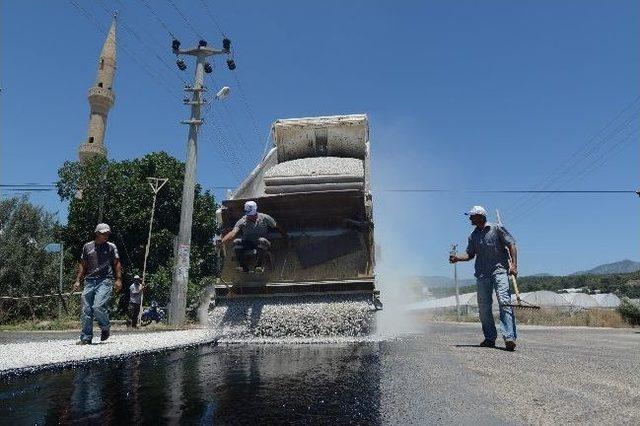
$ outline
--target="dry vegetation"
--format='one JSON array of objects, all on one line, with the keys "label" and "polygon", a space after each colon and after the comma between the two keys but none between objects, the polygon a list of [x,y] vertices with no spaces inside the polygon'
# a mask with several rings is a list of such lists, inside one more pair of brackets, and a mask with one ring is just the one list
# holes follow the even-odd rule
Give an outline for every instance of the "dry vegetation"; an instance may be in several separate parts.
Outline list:
[{"label": "dry vegetation", "polygon": [[516,317],[520,324],[549,325],[574,326],[609,327],[621,328],[630,326],[615,309],[600,309],[578,310],[571,311],[555,309],[542,309],[537,311],[531,310],[520,310],[516,313]]},{"label": "dry vegetation", "polygon": [[[606,327],[623,328],[633,326],[624,319],[617,310],[606,309],[571,310],[552,308],[544,308],[540,310],[516,309],[516,317],[519,324],[536,325],[561,326],[575,326]],[[447,311],[425,313],[417,316],[419,321],[456,321],[456,315],[454,310],[445,310]],[[460,317],[461,322],[479,322],[478,314],[467,314]],[[496,323],[499,319],[496,314]]]}]

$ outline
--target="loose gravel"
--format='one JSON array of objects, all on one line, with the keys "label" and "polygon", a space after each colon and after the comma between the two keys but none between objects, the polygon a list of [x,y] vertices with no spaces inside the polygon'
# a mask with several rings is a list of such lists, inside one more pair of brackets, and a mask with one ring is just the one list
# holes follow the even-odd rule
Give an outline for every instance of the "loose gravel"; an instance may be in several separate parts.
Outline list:
[{"label": "loose gravel", "polygon": [[211,329],[191,329],[187,330],[128,334],[120,334],[113,332],[110,338],[101,343],[98,338],[94,338],[94,342],[99,342],[91,345],[76,345],[77,340],[66,339],[41,341],[22,343],[12,343],[0,345],[0,375],[7,373],[39,369],[47,366],[77,364],[98,359],[132,355],[132,354],[143,353],[201,344],[216,341],[218,338]]},{"label": "loose gravel", "polygon": [[300,297],[260,298],[235,299],[221,302],[210,312],[208,322],[213,332],[222,336],[221,341],[232,340],[260,340],[314,338],[339,338],[360,337],[372,334],[375,328],[374,308],[369,297],[328,295],[309,298]]},{"label": "loose gravel", "polygon": [[348,176],[352,176],[362,178],[364,177],[364,168],[362,160],[355,158],[327,157],[312,157],[293,160],[280,163],[268,170],[265,174],[265,180],[277,177],[310,176],[329,176],[333,175]]}]

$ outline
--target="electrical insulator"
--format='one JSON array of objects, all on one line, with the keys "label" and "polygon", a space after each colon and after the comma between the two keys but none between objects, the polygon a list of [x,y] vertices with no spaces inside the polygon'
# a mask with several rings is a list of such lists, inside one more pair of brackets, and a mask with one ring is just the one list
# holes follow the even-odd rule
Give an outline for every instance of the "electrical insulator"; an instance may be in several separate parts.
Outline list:
[{"label": "electrical insulator", "polygon": [[185,104],[190,102],[190,99],[186,97],[184,98],[183,99],[183,103],[185,103]]},{"label": "electrical insulator", "polygon": [[177,65],[180,70],[183,71],[187,69],[187,65],[185,63],[182,59],[178,59],[176,62]]},{"label": "electrical insulator", "polygon": [[236,65],[234,60],[232,59],[227,59],[227,63],[229,70],[234,70],[236,69]]},{"label": "electrical insulator", "polygon": [[204,40],[200,40],[198,44],[200,48],[201,47],[205,47],[207,46],[207,42]]},{"label": "electrical insulator", "polygon": [[227,38],[224,38],[222,44],[223,42],[223,50],[228,51],[231,49],[231,40]]},{"label": "electrical insulator", "polygon": [[175,38],[172,42],[172,50],[174,51],[178,51],[180,49],[180,45],[181,45],[180,41],[176,39]]},{"label": "electrical insulator", "polygon": [[204,65],[204,70],[206,74],[212,73],[213,69],[210,63],[206,62]]}]

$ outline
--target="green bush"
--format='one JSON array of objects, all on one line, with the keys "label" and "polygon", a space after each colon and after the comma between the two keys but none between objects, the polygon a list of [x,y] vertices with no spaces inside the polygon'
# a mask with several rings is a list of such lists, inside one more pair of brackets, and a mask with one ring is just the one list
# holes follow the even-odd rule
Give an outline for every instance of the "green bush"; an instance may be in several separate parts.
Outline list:
[{"label": "green bush", "polygon": [[640,307],[634,304],[625,298],[621,302],[620,306],[617,309],[618,311],[625,320],[626,321],[633,326],[640,325]]}]

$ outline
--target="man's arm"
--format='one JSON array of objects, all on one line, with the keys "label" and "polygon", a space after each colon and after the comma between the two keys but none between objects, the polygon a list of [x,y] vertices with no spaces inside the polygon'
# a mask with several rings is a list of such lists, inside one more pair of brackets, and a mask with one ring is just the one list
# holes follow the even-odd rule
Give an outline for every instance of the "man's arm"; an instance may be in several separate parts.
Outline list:
[{"label": "man's arm", "polygon": [[498,229],[501,242],[507,249],[510,257],[509,262],[509,267],[508,274],[511,275],[517,276],[518,272],[517,265],[517,253],[516,242],[514,238],[504,226],[499,226]]},{"label": "man's arm", "polygon": [[76,280],[73,286],[73,289],[77,291],[80,288],[81,282],[86,273],[86,262],[83,260],[81,260],[78,265],[78,271],[77,275]]},{"label": "man's arm", "polygon": [[517,248],[515,243],[514,243],[507,245],[507,246],[510,257],[509,274],[512,275],[516,276],[518,275],[517,258]]},{"label": "man's arm", "polygon": [[113,265],[115,273],[115,276],[114,287],[116,291],[120,291],[122,287],[122,275],[121,264],[119,258],[115,258]]},{"label": "man's arm", "polygon": [[451,263],[455,263],[459,261],[467,261],[472,260],[475,256],[475,254],[471,254],[471,255],[465,252],[464,254],[457,255],[450,255],[449,262]]},{"label": "man's arm", "polygon": [[475,247],[473,241],[471,237],[469,237],[468,242],[467,248],[464,254],[459,255],[451,253],[449,257],[449,263],[455,263],[459,261],[467,261],[471,260],[475,258]]},{"label": "man's arm", "polygon": [[220,244],[223,244],[232,239],[235,238],[239,231],[239,228],[235,227],[230,231],[220,240]]}]

